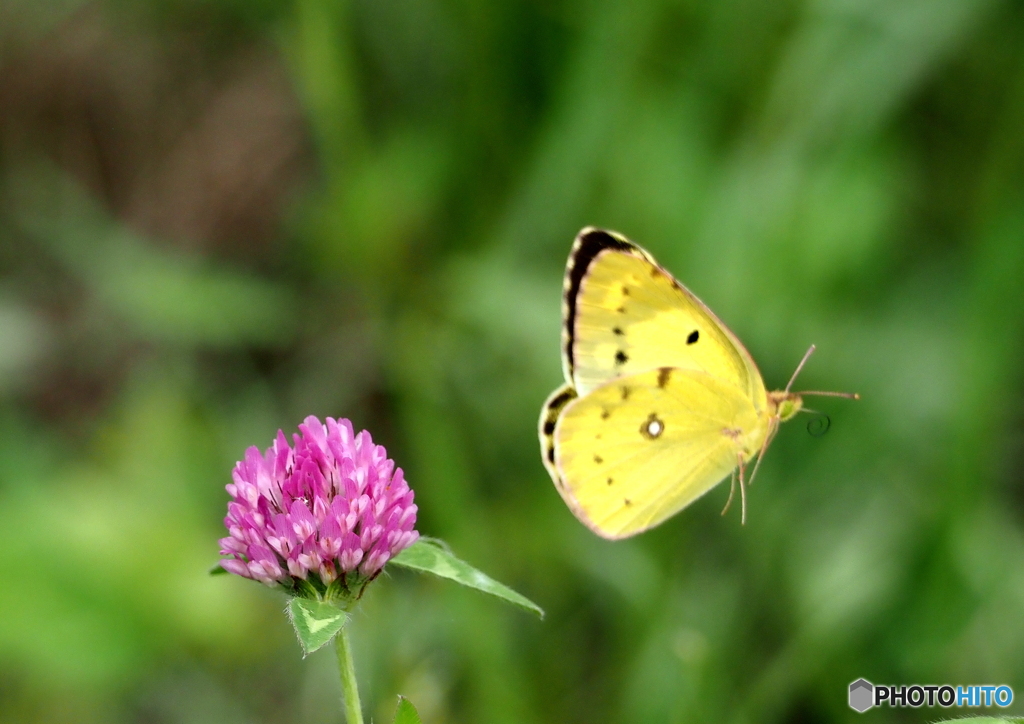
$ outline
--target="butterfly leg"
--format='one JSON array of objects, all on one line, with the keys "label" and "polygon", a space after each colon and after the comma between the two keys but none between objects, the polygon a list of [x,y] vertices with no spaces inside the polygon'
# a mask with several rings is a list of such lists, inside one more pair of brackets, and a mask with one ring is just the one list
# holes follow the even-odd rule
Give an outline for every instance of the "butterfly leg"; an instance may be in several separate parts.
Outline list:
[{"label": "butterfly leg", "polygon": [[727,501],[721,513],[722,517],[726,514],[730,507],[733,500],[735,491],[736,483],[736,470],[734,469],[731,475],[730,493]]},{"label": "butterfly leg", "polygon": [[744,477],[745,466],[743,461],[742,454],[738,452],[738,479],[741,496],[741,525],[745,525],[746,517],[746,487]]},{"label": "butterfly leg", "polygon": [[757,453],[757,457],[752,474],[749,480],[749,484],[752,484],[755,479],[764,455],[778,430],[780,424],[778,417],[772,417],[769,424],[769,428],[761,448]]}]

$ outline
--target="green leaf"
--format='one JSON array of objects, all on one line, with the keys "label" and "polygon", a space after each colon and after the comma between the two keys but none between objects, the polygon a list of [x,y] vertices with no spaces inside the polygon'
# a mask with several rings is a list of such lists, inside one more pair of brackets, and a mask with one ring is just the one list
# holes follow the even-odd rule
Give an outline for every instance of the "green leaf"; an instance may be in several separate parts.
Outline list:
[{"label": "green leaf", "polygon": [[327,644],[341,630],[347,621],[348,613],[332,605],[323,602],[300,598],[290,598],[287,610],[289,618],[295,630],[305,656]]},{"label": "green leaf", "polygon": [[538,605],[506,586],[498,582],[451,554],[440,541],[434,539],[420,538],[416,543],[399,553],[390,563],[411,569],[428,572],[441,577],[448,578],[468,587],[474,588],[498,597],[532,612],[543,618],[544,612]]},{"label": "green leaf", "polygon": [[404,697],[400,697],[393,724],[422,724],[421,720],[414,706]]},{"label": "green leaf", "polygon": [[229,572],[221,566],[219,562],[209,569],[208,574],[212,576],[222,575]]}]

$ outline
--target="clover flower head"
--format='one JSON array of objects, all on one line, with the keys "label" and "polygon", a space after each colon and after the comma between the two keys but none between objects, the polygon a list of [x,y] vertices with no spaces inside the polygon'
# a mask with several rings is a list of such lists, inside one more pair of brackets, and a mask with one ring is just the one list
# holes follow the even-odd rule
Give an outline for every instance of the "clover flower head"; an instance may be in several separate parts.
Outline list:
[{"label": "clover flower head", "polygon": [[417,540],[415,495],[404,479],[403,471],[389,459],[383,446],[374,444],[367,430],[354,435],[350,420],[327,418],[325,424],[311,415],[300,426],[291,446],[282,431],[264,454],[254,445],[236,465],[226,488],[231,497],[225,522],[230,535],[220,540],[222,558],[220,565],[228,572],[291,590],[302,590],[308,581],[318,590],[336,582],[347,585],[348,580],[365,583],[377,575],[391,558]]}]

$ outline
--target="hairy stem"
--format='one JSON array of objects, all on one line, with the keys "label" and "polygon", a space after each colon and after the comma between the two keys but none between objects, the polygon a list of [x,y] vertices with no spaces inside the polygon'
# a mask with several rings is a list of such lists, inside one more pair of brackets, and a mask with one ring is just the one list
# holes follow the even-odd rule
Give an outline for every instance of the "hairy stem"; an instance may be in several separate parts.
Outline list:
[{"label": "hairy stem", "polygon": [[363,724],[363,720],[348,632],[348,624],[341,629],[335,638],[335,645],[339,666],[343,693],[347,724]]}]

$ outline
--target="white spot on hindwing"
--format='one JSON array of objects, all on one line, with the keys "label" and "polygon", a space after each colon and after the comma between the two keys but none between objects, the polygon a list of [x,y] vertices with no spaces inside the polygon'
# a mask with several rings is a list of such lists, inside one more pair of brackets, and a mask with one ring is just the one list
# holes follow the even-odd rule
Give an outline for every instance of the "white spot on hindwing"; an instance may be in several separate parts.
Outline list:
[{"label": "white spot on hindwing", "polygon": [[642,436],[649,440],[653,440],[661,436],[665,429],[664,422],[658,417],[656,413],[652,412],[645,421],[641,424],[640,431]]}]

